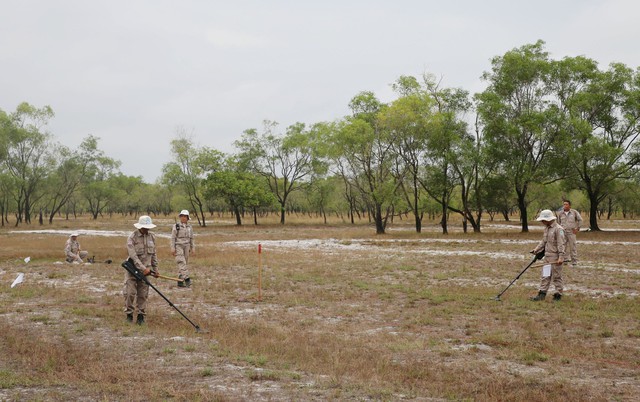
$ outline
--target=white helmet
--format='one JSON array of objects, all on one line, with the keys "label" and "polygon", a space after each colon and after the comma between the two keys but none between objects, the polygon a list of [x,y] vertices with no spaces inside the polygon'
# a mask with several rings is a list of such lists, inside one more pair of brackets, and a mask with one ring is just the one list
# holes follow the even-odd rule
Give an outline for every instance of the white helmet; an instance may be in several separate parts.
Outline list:
[{"label": "white helmet", "polygon": [[537,221],[551,221],[556,219],[556,217],[554,213],[550,210],[548,209],[546,209],[541,211],[539,216],[537,219]]},{"label": "white helmet", "polygon": [[70,235],[70,237],[77,237],[79,236],[78,232],[72,232]]},{"label": "white helmet", "polygon": [[156,225],[152,223],[152,220],[150,216],[144,215],[139,217],[139,219],[138,223],[135,223],[134,226],[138,229],[144,228],[148,229],[152,229],[156,227]]},{"label": "white helmet", "polygon": [[183,216],[181,215],[187,216],[188,219],[190,219],[190,215],[188,210],[182,210],[181,212],[180,210],[179,216]]}]

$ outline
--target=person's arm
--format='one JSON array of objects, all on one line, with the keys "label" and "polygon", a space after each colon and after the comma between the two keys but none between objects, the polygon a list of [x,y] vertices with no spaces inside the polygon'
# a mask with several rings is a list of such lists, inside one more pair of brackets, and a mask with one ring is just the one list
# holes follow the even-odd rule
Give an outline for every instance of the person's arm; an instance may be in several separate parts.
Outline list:
[{"label": "person's arm", "polygon": [[178,233],[176,224],[175,223],[172,227],[172,231],[171,238],[170,247],[172,255],[175,256],[176,254],[176,241],[177,235]]},{"label": "person's arm", "polygon": [[557,264],[561,264],[564,262],[565,250],[565,246],[566,242],[564,230],[560,228],[557,232],[556,235],[557,247],[558,253],[558,257]]},{"label": "person's arm", "polygon": [[157,278],[159,274],[158,268],[158,264],[157,251],[155,234],[151,233],[150,234],[150,235],[154,244],[153,252],[151,256],[151,268],[152,266],[151,273],[152,275]]},{"label": "person's arm", "polygon": [[194,254],[195,254],[195,245],[194,238],[193,227],[190,226],[190,252]]},{"label": "person's arm", "polygon": [[580,231],[581,225],[583,220],[579,212],[577,210],[575,211],[576,217],[576,223],[577,227],[576,228],[576,232]]}]

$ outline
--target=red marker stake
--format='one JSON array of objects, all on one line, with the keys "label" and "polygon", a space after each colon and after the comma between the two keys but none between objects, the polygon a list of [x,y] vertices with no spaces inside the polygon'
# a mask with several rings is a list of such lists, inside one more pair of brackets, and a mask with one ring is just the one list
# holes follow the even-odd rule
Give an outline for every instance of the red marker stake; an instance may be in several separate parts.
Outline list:
[{"label": "red marker stake", "polygon": [[262,278],[261,280],[262,272],[262,247],[260,243],[258,245],[258,297],[258,301],[262,301],[261,288],[261,284]]}]

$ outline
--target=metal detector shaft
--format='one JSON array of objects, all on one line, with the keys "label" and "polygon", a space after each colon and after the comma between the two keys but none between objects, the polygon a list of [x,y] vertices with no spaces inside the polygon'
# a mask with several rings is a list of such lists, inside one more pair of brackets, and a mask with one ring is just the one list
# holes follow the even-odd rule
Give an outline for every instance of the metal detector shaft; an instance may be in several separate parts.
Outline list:
[{"label": "metal detector shaft", "polygon": [[139,269],[135,267],[135,265],[131,259],[124,261],[121,265],[138,280],[142,280],[161,296],[161,297],[195,328],[197,332],[200,332],[201,330],[199,326],[193,322],[183,313],[166,297],[153,285]]},{"label": "metal detector shaft", "polygon": [[542,259],[544,256],[544,251],[535,255],[529,264],[518,274],[504,290],[497,295],[494,299],[499,301],[501,296],[527,271],[536,261]]}]

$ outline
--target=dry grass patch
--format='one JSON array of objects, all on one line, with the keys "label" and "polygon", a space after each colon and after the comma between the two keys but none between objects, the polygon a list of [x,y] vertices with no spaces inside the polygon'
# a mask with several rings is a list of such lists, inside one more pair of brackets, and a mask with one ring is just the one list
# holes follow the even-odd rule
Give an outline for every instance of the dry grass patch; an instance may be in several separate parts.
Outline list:
[{"label": "dry grass patch", "polygon": [[[528,299],[536,290],[540,269],[529,270],[498,302],[491,300],[532,258],[526,253],[540,238],[541,232],[522,234],[501,229],[491,233],[442,236],[433,227],[418,235],[405,225],[383,236],[372,236],[372,227],[346,225],[336,221],[326,226],[294,216],[284,228],[275,222],[238,228],[218,222],[206,228],[197,228],[198,252],[192,262],[192,289],[178,289],[173,282],[156,280],[156,286],[207,333],[199,334],[152,290],[146,326],[126,325],[122,309],[124,237],[81,237],[83,247],[97,251],[96,258],[119,256],[115,264],[86,266],[57,265],[66,236],[0,233],[8,247],[0,249],[0,282],[11,282],[18,272],[26,272],[26,282],[15,289],[0,288],[0,321],[9,329],[0,335],[3,350],[10,350],[0,361],[0,399],[68,399],[225,400],[392,400],[430,398],[461,400],[631,400],[640,392],[638,282],[637,247],[628,244],[640,243],[639,233],[581,233],[581,266],[567,269],[567,293],[561,303],[532,303]],[[166,238],[159,240],[161,272],[170,275],[176,273]],[[263,242],[263,302],[257,303],[257,242]],[[132,220],[114,218],[111,222],[87,223],[103,230],[131,230]],[[156,375],[142,382],[143,395],[128,374],[139,370],[138,361]],[[27,265],[17,246],[35,241],[40,250]],[[172,220],[166,219],[160,230],[169,228]]]}]

